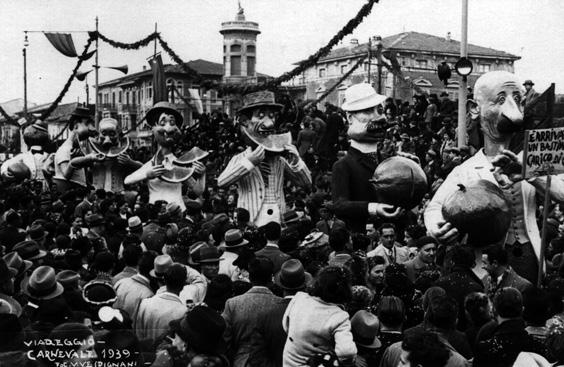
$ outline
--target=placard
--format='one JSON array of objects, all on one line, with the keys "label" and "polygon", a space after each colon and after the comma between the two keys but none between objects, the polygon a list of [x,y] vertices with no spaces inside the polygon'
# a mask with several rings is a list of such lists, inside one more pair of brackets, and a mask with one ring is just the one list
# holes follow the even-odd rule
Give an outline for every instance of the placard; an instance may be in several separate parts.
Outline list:
[{"label": "placard", "polygon": [[525,133],[523,162],[523,175],[525,179],[539,176],[544,176],[548,174],[557,174],[564,173],[564,128],[559,128],[527,130]]}]

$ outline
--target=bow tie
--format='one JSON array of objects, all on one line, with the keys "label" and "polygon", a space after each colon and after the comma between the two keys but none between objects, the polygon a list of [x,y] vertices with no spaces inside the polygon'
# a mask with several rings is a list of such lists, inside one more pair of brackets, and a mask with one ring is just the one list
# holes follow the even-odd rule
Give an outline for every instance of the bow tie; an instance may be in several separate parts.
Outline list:
[{"label": "bow tie", "polygon": [[32,154],[43,154],[43,151],[41,150],[34,149],[30,151]]}]

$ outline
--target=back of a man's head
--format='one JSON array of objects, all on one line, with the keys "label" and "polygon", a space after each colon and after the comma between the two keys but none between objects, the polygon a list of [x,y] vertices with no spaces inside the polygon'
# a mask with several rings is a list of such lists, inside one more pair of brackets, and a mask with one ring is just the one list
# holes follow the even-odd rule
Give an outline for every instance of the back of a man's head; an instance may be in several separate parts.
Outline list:
[{"label": "back of a man's head", "polygon": [[451,259],[454,266],[458,266],[462,267],[466,269],[470,269],[474,266],[475,262],[475,254],[473,250],[469,247],[465,246],[453,246],[450,252]]},{"label": "back of a man's head", "polygon": [[487,250],[488,260],[488,261],[491,265],[494,261],[498,263],[498,265],[504,266],[508,265],[508,257],[507,250],[501,246],[497,245],[492,247]]},{"label": "back of a man's head", "polygon": [[164,279],[167,290],[171,291],[178,292],[183,288],[186,283],[187,275],[187,271],[185,266],[181,264],[175,263],[168,268],[164,275]]},{"label": "back of a man's head", "polygon": [[249,266],[249,279],[253,285],[265,286],[271,283],[273,274],[274,268],[273,262],[269,259],[265,257],[258,257],[250,261]]},{"label": "back of a man's head", "polygon": [[517,289],[510,287],[506,287],[501,289],[495,294],[494,301],[494,306],[497,313],[499,317],[511,319],[512,318],[518,318],[522,316],[523,310],[523,301],[521,293]]},{"label": "back of a man's head", "polygon": [[142,250],[140,246],[135,244],[130,243],[130,244],[125,245],[125,247],[123,251],[123,260],[126,266],[135,267],[136,267],[142,254]]},{"label": "back of a man's head", "polygon": [[150,278],[150,271],[153,269],[154,265],[154,260],[157,254],[156,253],[152,251],[147,251],[149,252],[144,252],[141,256],[138,263],[138,269],[139,273],[147,278]]},{"label": "back of a man's head", "polygon": [[337,252],[345,250],[346,245],[349,241],[350,235],[347,229],[343,228],[336,228],[331,231],[329,238],[329,244],[332,249]]},{"label": "back of a man's head", "polygon": [[446,345],[441,341],[436,333],[422,331],[420,332],[410,333],[405,336],[402,342],[402,349],[408,353],[406,362],[409,361],[409,366],[432,367],[446,367],[450,356],[450,353]]},{"label": "back of a man's head", "polygon": [[439,295],[430,300],[430,303],[425,316],[427,321],[434,327],[445,330],[452,330],[456,325],[458,310],[458,306],[456,300],[451,297],[444,295]]},{"label": "back of a man's head", "polygon": [[281,233],[281,227],[279,223],[275,222],[268,222],[263,228],[264,234],[265,236],[268,241],[277,241],[280,239]]}]

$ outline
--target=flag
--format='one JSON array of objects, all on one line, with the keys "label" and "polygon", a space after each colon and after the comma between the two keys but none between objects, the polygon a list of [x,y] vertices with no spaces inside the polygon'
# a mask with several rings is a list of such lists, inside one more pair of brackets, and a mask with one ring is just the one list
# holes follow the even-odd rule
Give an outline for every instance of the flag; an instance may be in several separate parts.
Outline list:
[{"label": "flag", "polygon": [[65,33],[50,33],[44,32],[45,35],[50,42],[59,52],[68,57],[78,57],[71,34]]},{"label": "flag", "polygon": [[153,74],[153,104],[163,101],[168,101],[167,91],[165,77],[164,68],[160,54],[149,61]]}]

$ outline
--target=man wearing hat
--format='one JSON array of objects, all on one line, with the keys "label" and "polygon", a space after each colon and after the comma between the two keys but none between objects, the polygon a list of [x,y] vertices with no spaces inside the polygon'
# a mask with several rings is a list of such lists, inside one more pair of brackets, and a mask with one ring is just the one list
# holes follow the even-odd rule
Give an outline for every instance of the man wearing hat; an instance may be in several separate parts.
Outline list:
[{"label": "man wearing hat", "polygon": [[235,183],[238,183],[238,200],[237,207],[248,209],[252,223],[259,227],[271,221],[281,223],[281,217],[286,209],[283,186],[285,177],[289,178],[296,184],[300,186],[311,186],[311,174],[305,163],[300,157],[296,147],[291,144],[291,133],[277,134],[276,115],[281,110],[282,105],[275,103],[274,93],[267,91],[260,91],[244,96],[244,105],[239,111],[241,118],[241,131],[247,145],[247,149],[231,158],[230,162],[218,178],[218,186],[226,188]]},{"label": "man wearing hat", "polygon": [[182,195],[182,182],[187,182],[191,189],[199,196],[205,189],[205,166],[199,161],[192,162],[193,174],[185,174],[182,178],[168,179],[165,175],[174,169],[174,164],[178,159],[173,153],[182,136],[180,129],[183,123],[183,117],[170,102],[158,102],[147,113],[147,123],[153,127],[153,135],[158,147],[157,152],[153,158],[125,178],[124,184],[129,185],[146,180],[149,190],[149,202],[154,203],[160,199],[168,203],[178,203],[182,211],[186,210]]},{"label": "man wearing hat", "polygon": [[49,164],[49,154],[44,151],[44,147],[50,143],[49,136],[47,129],[47,124],[42,121],[38,120],[24,129],[23,137],[24,141],[29,151],[23,152],[4,162],[0,168],[0,173],[3,178],[8,179],[21,179],[19,169],[18,165],[25,165],[29,171],[29,179],[41,181],[42,185],[42,190],[47,191],[50,189],[48,179],[50,179]]},{"label": "man wearing hat", "polygon": [[[53,181],[57,185],[57,189],[61,194],[69,190],[87,186],[85,169],[76,167],[71,164],[71,159],[76,156],[84,156],[80,146],[87,140],[89,136],[94,136],[96,133],[92,116],[88,108],[78,107],[72,114],[69,121],[69,136],[56,152],[54,160],[55,167]],[[92,154],[88,159],[96,159],[96,155]]]},{"label": "man wearing hat", "polygon": [[125,151],[128,147],[128,140],[123,141],[117,120],[112,118],[104,118],[99,123],[99,134],[96,138],[92,138],[85,141],[81,148],[87,155],[74,158],[70,161],[72,166],[78,168],[82,168],[91,167],[92,179],[92,185],[97,189],[101,188],[107,191],[116,192],[121,192],[123,189],[123,182],[127,173],[142,167],[142,163],[131,159]]},{"label": "man wearing hat", "polygon": [[224,236],[225,242],[225,246],[224,251],[220,258],[222,260],[219,265],[219,269],[218,274],[225,274],[232,280],[236,280],[240,279],[241,269],[232,263],[239,257],[240,251],[248,246],[250,242],[243,238],[243,234],[241,230],[237,229],[231,229],[226,231]]},{"label": "man wearing hat", "polygon": [[14,279],[18,273],[17,269],[8,266],[6,261],[4,259],[0,259],[0,300],[2,303],[2,309],[11,313],[16,314],[20,316],[22,309],[21,305],[17,300],[12,297],[15,293],[14,284]]},{"label": "man wearing hat", "polygon": [[521,101],[521,105],[522,105],[525,112],[525,114],[527,114],[529,106],[540,96],[538,92],[533,88],[534,84],[531,80],[524,80],[526,81],[523,83],[523,87],[524,85],[526,91]]},{"label": "man wearing hat", "polygon": [[378,108],[385,100],[385,96],[377,94],[372,86],[366,83],[361,83],[349,87],[345,93],[345,102],[342,107],[346,112],[347,119],[349,126],[347,134],[351,140],[351,144],[346,156],[342,158],[333,165],[332,184],[332,191],[334,207],[336,215],[345,222],[353,232],[364,232],[366,223],[370,217],[395,218],[402,211],[389,205],[372,201],[372,189],[369,181],[380,161],[378,149],[378,143],[383,140],[386,132],[385,117]]},{"label": "man wearing hat", "polygon": [[278,245],[281,235],[281,227],[279,223],[274,222],[270,222],[263,227],[264,235],[267,241],[265,247],[255,252],[255,256],[260,257],[265,257],[271,260],[274,266],[274,273],[278,272],[281,268],[282,264],[291,257],[289,255],[281,251]]},{"label": "man wearing hat", "polygon": [[56,280],[55,270],[49,266],[41,266],[34,270],[23,286],[22,292],[34,301],[43,300],[50,300],[62,294],[64,290],[63,286]]},{"label": "man wearing hat", "polygon": [[428,236],[424,236],[416,241],[416,245],[418,249],[417,255],[412,259],[406,262],[405,265],[408,276],[412,283],[417,279],[422,271],[427,270],[437,269],[435,261],[438,246],[438,242],[435,238]]},{"label": "man wearing hat", "polygon": [[86,216],[86,222],[89,229],[86,236],[90,241],[94,248],[95,252],[97,252],[108,249],[107,243],[104,237],[105,227],[105,219],[99,214],[95,213]]}]

